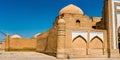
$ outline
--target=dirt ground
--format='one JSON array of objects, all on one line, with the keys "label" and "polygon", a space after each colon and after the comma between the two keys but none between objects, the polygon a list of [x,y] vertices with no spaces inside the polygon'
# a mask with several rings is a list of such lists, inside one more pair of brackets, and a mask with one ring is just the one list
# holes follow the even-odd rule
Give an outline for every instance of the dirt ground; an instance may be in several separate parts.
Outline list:
[{"label": "dirt ground", "polygon": [[36,52],[8,52],[0,51],[0,60],[120,60],[120,58],[84,58],[70,59],[58,59],[55,57],[44,54]]}]

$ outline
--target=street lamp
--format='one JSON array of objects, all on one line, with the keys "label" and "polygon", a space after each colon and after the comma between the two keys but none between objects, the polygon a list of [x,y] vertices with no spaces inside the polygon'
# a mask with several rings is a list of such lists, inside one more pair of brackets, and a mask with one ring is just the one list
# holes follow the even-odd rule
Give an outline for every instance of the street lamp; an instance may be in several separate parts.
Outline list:
[{"label": "street lamp", "polygon": [[7,34],[1,31],[0,30],[0,34],[1,32],[5,37],[6,35]]},{"label": "street lamp", "polygon": [[5,45],[6,43],[9,44],[5,46],[5,50],[6,48],[7,47],[8,52],[10,47],[9,43],[10,43],[9,39],[9,35],[1,31],[0,32],[1,33],[5,36]]}]

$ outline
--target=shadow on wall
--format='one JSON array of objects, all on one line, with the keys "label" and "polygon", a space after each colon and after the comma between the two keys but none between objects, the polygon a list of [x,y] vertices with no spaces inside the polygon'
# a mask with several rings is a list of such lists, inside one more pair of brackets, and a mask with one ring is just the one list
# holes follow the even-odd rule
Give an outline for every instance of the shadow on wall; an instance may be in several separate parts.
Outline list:
[{"label": "shadow on wall", "polygon": [[57,30],[54,28],[51,29],[46,32],[39,35],[37,39],[37,46],[36,51],[42,53],[52,56],[56,56],[57,46]]}]

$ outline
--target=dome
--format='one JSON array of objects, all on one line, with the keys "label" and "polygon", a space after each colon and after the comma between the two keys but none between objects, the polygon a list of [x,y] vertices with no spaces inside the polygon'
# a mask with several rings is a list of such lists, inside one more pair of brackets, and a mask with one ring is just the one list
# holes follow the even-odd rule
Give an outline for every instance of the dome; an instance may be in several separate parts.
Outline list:
[{"label": "dome", "polygon": [[18,35],[15,35],[11,36],[11,38],[20,38],[22,37]]},{"label": "dome", "polygon": [[78,7],[72,4],[69,5],[60,10],[59,14],[69,13],[76,14],[84,14],[82,10]]},{"label": "dome", "polygon": [[35,38],[42,33],[38,33],[34,35]]},{"label": "dome", "polygon": [[58,23],[65,23],[64,19],[60,19],[59,18]]}]

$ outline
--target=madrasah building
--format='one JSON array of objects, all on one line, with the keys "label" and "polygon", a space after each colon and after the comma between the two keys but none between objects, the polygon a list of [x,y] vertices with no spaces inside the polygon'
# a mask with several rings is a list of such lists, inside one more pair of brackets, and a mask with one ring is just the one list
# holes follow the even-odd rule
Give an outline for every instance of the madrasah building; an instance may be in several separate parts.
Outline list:
[{"label": "madrasah building", "polygon": [[[61,9],[54,23],[52,28],[45,32],[38,35],[37,36],[37,37],[32,39],[24,39],[25,42],[25,40],[28,41],[25,43],[30,43],[25,45],[28,49],[28,47],[34,50],[35,51],[44,53],[55,56],[58,58],[64,58],[71,57],[69,58],[84,57],[104,57],[108,58],[113,57],[120,57],[120,37],[119,39],[120,33],[119,35],[120,29],[120,0],[105,0],[104,3],[102,18],[96,17],[94,17],[90,18],[89,16],[85,15],[82,9],[72,4],[69,5]],[[19,42],[23,40],[23,38],[15,38],[17,37],[12,38],[7,35],[6,38],[6,49],[19,49],[20,47],[18,47],[23,45],[23,47],[20,48],[23,49],[24,46],[24,44],[21,45],[22,42],[20,43],[18,43],[17,48],[16,48],[16,44],[14,44],[15,41],[18,42],[19,39]],[[12,41],[14,42],[9,42]],[[13,47],[15,48],[10,48]],[[30,46],[27,46],[28,45]]]}]

